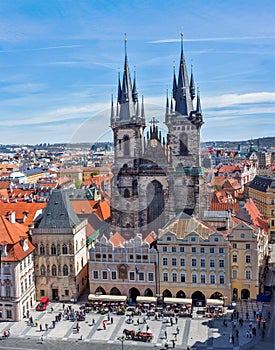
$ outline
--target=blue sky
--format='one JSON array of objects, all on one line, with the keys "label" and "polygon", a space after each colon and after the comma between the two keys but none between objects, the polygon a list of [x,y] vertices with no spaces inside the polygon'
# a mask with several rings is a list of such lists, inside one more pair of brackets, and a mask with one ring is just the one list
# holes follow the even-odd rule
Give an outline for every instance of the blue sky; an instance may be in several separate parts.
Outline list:
[{"label": "blue sky", "polygon": [[237,0],[189,0],[153,1],[51,0],[0,0],[0,143],[51,143],[77,141],[91,141],[112,139],[109,124],[111,94],[116,94],[118,69],[123,68],[124,54],[123,33],[127,33],[127,49],[131,72],[136,67],[139,96],[144,95],[147,119],[154,115],[160,120],[164,120],[166,88],[171,92],[173,64],[178,69],[180,50],[180,32],[184,33],[184,47],[186,60],[189,70],[192,62],[196,82],[200,89],[205,124],[202,129],[202,140],[237,140],[268,136],[274,136],[275,92],[275,26],[274,22],[275,4],[274,0]]}]

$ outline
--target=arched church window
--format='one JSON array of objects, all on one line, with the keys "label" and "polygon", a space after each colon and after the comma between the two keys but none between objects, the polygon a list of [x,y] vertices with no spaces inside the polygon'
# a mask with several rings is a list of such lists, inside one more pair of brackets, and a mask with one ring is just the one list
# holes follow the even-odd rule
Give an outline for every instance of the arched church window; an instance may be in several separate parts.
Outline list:
[{"label": "arched church window", "polygon": [[179,151],[180,155],[187,155],[188,151],[188,135],[185,133],[181,133],[179,139]]},{"label": "arched church window", "polygon": [[57,270],[56,265],[53,265],[52,268],[52,276],[56,276],[57,274]]},{"label": "arched church window", "polygon": [[63,276],[68,276],[68,266],[65,264],[63,267]]},{"label": "arched church window", "polygon": [[123,138],[123,150],[124,156],[126,156],[130,155],[130,140],[128,135],[125,135]]},{"label": "arched church window", "polygon": [[40,269],[40,272],[41,276],[45,276],[46,274],[46,269],[44,265],[42,265]]},{"label": "arched church window", "polygon": [[45,255],[45,248],[43,244],[43,242],[40,246],[40,255]]},{"label": "arched church window", "polygon": [[53,243],[51,246],[51,255],[56,255],[56,251],[57,253],[56,248],[56,247]]},{"label": "arched church window", "polygon": [[63,244],[62,249],[62,254],[68,254],[68,249],[66,244]]},{"label": "arched church window", "polygon": [[133,196],[139,195],[138,194],[138,182],[135,178],[132,183],[132,188]]},{"label": "arched church window", "polygon": [[129,198],[130,197],[130,193],[129,189],[125,189],[124,192],[124,198]]}]

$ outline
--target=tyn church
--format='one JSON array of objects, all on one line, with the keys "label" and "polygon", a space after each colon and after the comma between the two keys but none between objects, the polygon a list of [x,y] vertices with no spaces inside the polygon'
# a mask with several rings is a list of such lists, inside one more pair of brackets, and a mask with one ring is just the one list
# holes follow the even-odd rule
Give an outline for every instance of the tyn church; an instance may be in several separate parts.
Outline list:
[{"label": "tyn church", "polygon": [[144,99],[139,100],[135,75],[132,83],[129,67],[125,40],[125,55],[124,68],[122,80],[118,76],[118,83],[117,102],[115,106],[112,98],[111,111],[111,127],[113,131],[114,143],[114,162],[112,168],[113,175],[111,203],[111,228],[113,232],[118,232],[128,239],[139,233],[145,236],[154,229],[155,233],[177,214],[181,212],[199,217],[201,212],[200,189],[200,184],[202,180],[202,172],[200,156],[200,131],[203,121],[199,94],[196,95],[193,71],[189,79],[185,61],[183,46],[183,39],[181,39],[181,51],[178,78],[174,70],[172,97],[170,102],[167,94],[165,121],[168,130],[167,137],[164,137],[158,127],[158,121],[154,116],[150,122],[149,130],[145,132],[146,125]]}]

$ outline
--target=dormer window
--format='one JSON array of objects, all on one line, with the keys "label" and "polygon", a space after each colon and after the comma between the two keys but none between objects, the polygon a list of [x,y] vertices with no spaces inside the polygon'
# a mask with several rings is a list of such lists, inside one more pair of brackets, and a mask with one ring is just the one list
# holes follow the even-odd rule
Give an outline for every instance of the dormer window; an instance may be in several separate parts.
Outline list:
[{"label": "dormer window", "polygon": [[167,241],[171,241],[171,236],[167,236]]}]

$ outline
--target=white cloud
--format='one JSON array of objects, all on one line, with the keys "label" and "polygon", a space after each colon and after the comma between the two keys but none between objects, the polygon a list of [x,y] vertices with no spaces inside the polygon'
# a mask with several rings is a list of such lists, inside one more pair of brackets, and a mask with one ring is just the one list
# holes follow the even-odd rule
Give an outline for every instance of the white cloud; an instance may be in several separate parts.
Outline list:
[{"label": "white cloud", "polygon": [[206,108],[222,108],[234,105],[250,104],[263,103],[274,103],[275,101],[275,92],[255,92],[257,93],[235,94],[227,94],[211,97],[203,97],[202,99],[203,107]]}]

